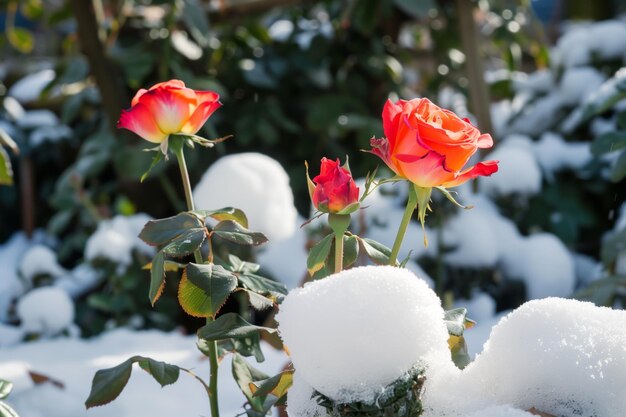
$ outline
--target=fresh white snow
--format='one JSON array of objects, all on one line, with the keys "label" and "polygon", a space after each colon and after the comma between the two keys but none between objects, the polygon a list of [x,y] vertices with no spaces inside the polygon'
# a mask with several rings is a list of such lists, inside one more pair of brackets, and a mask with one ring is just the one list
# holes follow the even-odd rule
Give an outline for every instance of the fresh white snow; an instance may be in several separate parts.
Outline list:
[{"label": "fresh white snow", "polygon": [[372,401],[375,394],[415,365],[423,366],[428,370],[451,362],[447,344],[448,335],[439,299],[426,283],[406,269],[387,266],[366,266],[341,272],[291,291],[281,305],[277,318],[280,334],[289,351],[296,370],[306,382],[320,392],[338,402]]},{"label": "fresh white snow", "polygon": [[73,323],[74,317],[74,303],[65,291],[59,288],[53,287],[40,287],[32,290],[27,293],[18,301],[16,309],[17,315],[21,322],[21,326],[24,331],[28,333],[40,334],[51,336],[55,335],[66,329]]},{"label": "fresh white snow", "polygon": [[293,201],[293,195],[289,182],[289,178],[280,164],[268,156],[258,153],[241,153],[222,157],[210,166],[194,189],[193,194],[198,209],[218,209],[224,207],[235,207],[243,210],[247,215],[250,229],[264,233],[269,238],[270,242],[289,238],[296,230],[295,226],[297,214]]}]

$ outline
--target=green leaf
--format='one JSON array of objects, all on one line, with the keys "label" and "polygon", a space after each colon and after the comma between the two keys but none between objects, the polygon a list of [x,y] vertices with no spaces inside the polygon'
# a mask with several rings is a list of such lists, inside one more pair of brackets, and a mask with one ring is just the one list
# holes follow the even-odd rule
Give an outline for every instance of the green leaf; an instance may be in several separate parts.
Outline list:
[{"label": "green leaf", "polygon": [[238,223],[245,228],[248,228],[248,221],[247,217],[243,211],[239,209],[231,207],[227,207],[216,210],[198,210],[193,212],[203,217],[210,217],[218,221],[230,220],[234,221]]},{"label": "green leaf", "polygon": [[273,294],[271,295],[279,294],[286,295],[288,291],[284,284],[259,275],[248,273],[244,273],[240,274],[237,274],[240,286],[263,295]]},{"label": "green leaf", "polygon": [[132,370],[132,359],[129,359],[124,362],[114,367],[97,371],[93,379],[92,384],[91,391],[88,398],[85,403],[85,407],[89,408],[106,404],[117,398],[125,387],[130,377]]},{"label": "green leaf", "polygon": [[32,32],[23,28],[13,27],[7,30],[7,37],[10,43],[14,48],[23,53],[29,53],[33,50],[34,44],[34,38]]},{"label": "green leaf", "polygon": [[189,263],[184,271],[179,285],[178,298],[182,307],[187,314],[197,317],[215,317],[221,308],[237,285],[237,278],[230,272],[218,265],[208,264],[199,264]]},{"label": "green leaf", "polygon": [[256,246],[260,245],[268,241],[268,240],[262,233],[249,231],[249,230],[233,220],[225,220],[218,223],[214,228],[212,233],[224,239],[241,245]]},{"label": "green leaf", "polygon": [[150,245],[155,246],[166,244],[182,234],[189,229],[204,229],[204,224],[198,217],[192,214],[185,212],[169,218],[148,221],[138,236],[145,242]]},{"label": "green leaf", "polygon": [[135,356],[114,367],[97,371],[93,379],[90,394],[84,405],[89,408],[106,404],[117,398],[125,387],[131,375],[133,363],[138,363],[141,368],[148,373],[162,386],[168,385],[177,381],[180,369],[179,367],[145,357],[139,356]]},{"label": "green leaf", "polygon": [[251,388],[254,384],[252,383],[268,379],[269,376],[253,367],[239,354],[235,353],[232,360],[232,373],[235,380],[251,406],[255,411],[262,412],[264,411],[263,403],[265,398],[254,395]]},{"label": "green leaf", "polygon": [[17,413],[7,404],[1,401],[0,402],[0,417],[19,417]]},{"label": "green leaf", "polygon": [[599,136],[591,144],[591,151],[593,155],[598,156],[615,151],[619,150],[626,147],[626,131],[612,131]]},{"label": "green leaf", "polygon": [[163,387],[174,383],[178,380],[180,369],[178,366],[173,365],[146,357],[137,356],[132,359],[138,363],[141,368],[148,373]]},{"label": "green leaf", "polygon": [[184,0],[183,7],[182,17],[191,35],[198,44],[203,47],[207,47],[209,43],[208,33],[210,32],[209,27],[209,23],[206,12],[198,0]]},{"label": "green leaf", "polygon": [[163,252],[159,251],[154,257],[152,262],[150,271],[151,275],[149,291],[149,297],[152,307],[160,297],[163,291],[165,284],[165,273],[164,269],[165,257]]},{"label": "green leaf", "polygon": [[235,313],[228,313],[219,317],[214,321],[209,323],[198,330],[198,336],[202,339],[210,341],[215,340],[221,340],[231,338],[245,338],[255,334],[259,331],[265,331],[269,333],[275,333],[277,329],[254,325],[248,322],[242,317]]},{"label": "green leaf", "polygon": [[612,168],[611,175],[611,180],[614,182],[618,182],[622,180],[622,179],[626,177],[626,150],[619,155]]},{"label": "green leaf", "polygon": [[460,369],[464,369],[471,361],[467,348],[465,340],[463,336],[451,335],[448,340],[448,343],[451,354],[452,359],[456,366]]},{"label": "green leaf", "polygon": [[177,257],[187,256],[200,248],[206,237],[206,232],[204,228],[198,228],[196,229],[188,229],[165,246],[162,250],[166,255]]},{"label": "green leaf", "polygon": [[19,149],[15,141],[8,135],[4,129],[0,128],[0,147],[4,146],[9,148],[13,154],[18,155],[19,153]]},{"label": "green leaf", "polygon": [[279,398],[286,394],[288,390],[293,384],[293,370],[286,370],[258,384],[254,384],[254,388],[252,388],[254,396],[264,396],[271,394]]},{"label": "green leaf", "polygon": [[394,4],[403,11],[409,15],[414,18],[423,18],[427,16],[430,9],[436,8],[436,6],[432,0],[394,0]]},{"label": "green leaf", "polygon": [[244,261],[232,254],[228,254],[228,259],[230,263],[230,268],[233,272],[247,274],[252,274],[256,273],[260,269],[260,265]]},{"label": "green leaf", "polygon": [[140,179],[140,182],[144,182],[147,178],[154,167],[158,165],[158,164],[163,158],[163,153],[159,151],[157,151],[154,156],[149,167],[148,168],[142,175]]},{"label": "green leaf", "polygon": [[456,308],[449,310],[445,311],[444,318],[448,331],[450,335],[458,336],[462,336],[465,329],[473,326],[474,322],[467,318],[467,308]]},{"label": "green leaf", "polygon": [[10,157],[4,148],[0,147],[0,185],[9,185],[7,186],[13,185],[13,172]]},{"label": "green leaf", "polygon": [[313,246],[310,251],[307,260],[307,269],[310,275],[312,275],[323,267],[330,253],[334,237],[334,234],[329,234],[322,239]]},{"label": "green leaf", "polygon": [[5,399],[10,393],[12,391],[13,385],[11,382],[4,380],[0,379],[0,399]]},{"label": "green leaf", "polygon": [[391,253],[391,249],[380,243],[371,239],[358,237],[359,241],[363,249],[367,255],[375,264],[382,265],[388,265]]},{"label": "green leaf", "polygon": [[239,290],[244,292],[248,298],[250,304],[255,310],[260,311],[265,310],[274,306],[274,302],[273,300],[255,292],[245,289]]}]

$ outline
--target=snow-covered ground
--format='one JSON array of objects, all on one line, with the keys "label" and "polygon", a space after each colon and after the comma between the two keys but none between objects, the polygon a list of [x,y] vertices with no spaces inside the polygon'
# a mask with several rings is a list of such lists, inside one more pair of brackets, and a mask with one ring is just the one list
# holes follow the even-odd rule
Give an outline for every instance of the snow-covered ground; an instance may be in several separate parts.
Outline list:
[{"label": "snow-covered ground", "polygon": [[[156,331],[133,331],[126,329],[115,329],[92,339],[64,338],[36,341],[0,350],[0,378],[14,382],[14,389],[7,401],[23,417],[126,417],[147,416],[160,417],[183,416],[210,416],[209,405],[204,388],[193,378],[183,372],[176,383],[163,388],[136,365],[126,388],[116,400],[109,404],[87,410],[84,405],[89,393],[93,376],[97,370],[112,367],[135,355],[142,355],[190,369],[208,381],[209,362],[195,347],[196,337]],[[244,397],[231,374],[231,360],[229,355],[221,362],[219,374],[219,397],[222,416],[235,416],[243,412]],[[265,362],[256,365],[252,359],[254,366],[270,375],[278,373],[289,361],[284,353],[264,344],[262,348],[266,358]],[[49,382],[38,385],[33,384],[28,372],[41,374],[63,384],[61,388]]]}]

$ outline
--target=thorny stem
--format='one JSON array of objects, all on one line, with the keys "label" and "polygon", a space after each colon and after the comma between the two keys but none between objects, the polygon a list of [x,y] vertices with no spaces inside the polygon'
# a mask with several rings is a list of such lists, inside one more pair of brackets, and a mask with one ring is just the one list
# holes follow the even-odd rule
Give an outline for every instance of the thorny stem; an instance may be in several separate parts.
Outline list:
[{"label": "thorny stem", "polygon": [[[212,417],[219,417],[218,394],[218,366],[217,345],[215,341],[207,341],[209,353],[210,370],[209,393],[209,397]],[[187,207],[190,212],[195,210],[189,177],[183,150],[184,146],[184,138],[171,142],[171,147],[177,159],[180,170]],[[193,253],[196,263],[201,264],[203,263],[202,255],[199,249]],[[213,318],[207,317],[207,324],[213,321]]]},{"label": "thorny stem", "polygon": [[393,245],[389,260],[389,265],[395,266],[397,262],[397,257],[401,247],[408,226],[412,217],[413,213],[417,207],[417,197],[413,185],[409,183],[409,195],[406,208],[400,225]]}]

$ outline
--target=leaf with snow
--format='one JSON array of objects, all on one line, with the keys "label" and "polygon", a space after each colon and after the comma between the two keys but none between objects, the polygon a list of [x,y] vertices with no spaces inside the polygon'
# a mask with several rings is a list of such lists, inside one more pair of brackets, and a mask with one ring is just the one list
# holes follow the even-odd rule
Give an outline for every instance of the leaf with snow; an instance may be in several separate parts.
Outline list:
[{"label": "leaf with snow", "polygon": [[13,385],[10,381],[8,381],[0,379],[0,399],[5,399],[10,393],[12,391]]}]

